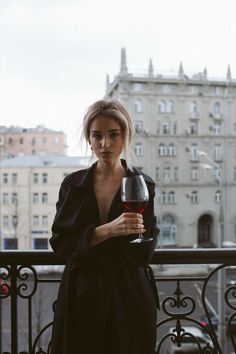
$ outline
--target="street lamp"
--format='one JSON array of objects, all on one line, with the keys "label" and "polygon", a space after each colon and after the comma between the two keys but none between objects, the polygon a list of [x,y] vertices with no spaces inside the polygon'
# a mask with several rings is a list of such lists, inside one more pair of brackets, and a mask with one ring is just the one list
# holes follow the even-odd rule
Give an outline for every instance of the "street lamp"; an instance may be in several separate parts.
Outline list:
[{"label": "street lamp", "polygon": [[[220,196],[219,215],[218,219],[219,227],[219,232],[218,236],[217,243],[218,248],[222,248],[224,241],[224,209],[223,190],[224,186],[223,181],[222,170],[220,166],[214,161],[209,157],[205,151],[197,151],[198,155],[204,157],[207,163],[201,163],[201,166],[206,170],[210,170],[214,176],[217,180],[220,186]],[[225,286],[225,269],[221,269],[218,273],[218,332],[219,340],[222,350],[222,352],[225,353],[225,308],[224,297],[222,291]]]}]

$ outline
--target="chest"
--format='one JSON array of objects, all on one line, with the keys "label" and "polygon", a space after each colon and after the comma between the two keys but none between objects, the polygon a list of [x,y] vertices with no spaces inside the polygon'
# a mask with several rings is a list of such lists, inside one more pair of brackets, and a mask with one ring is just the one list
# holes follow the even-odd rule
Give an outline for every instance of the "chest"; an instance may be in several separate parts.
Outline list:
[{"label": "chest", "polygon": [[94,189],[97,201],[100,216],[101,222],[101,223],[105,223],[107,220],[110,209],[113,201],[115,197],[119,191],[120,183],[120,181],[111,181],[107,183],[97,183],[94,185]]}]

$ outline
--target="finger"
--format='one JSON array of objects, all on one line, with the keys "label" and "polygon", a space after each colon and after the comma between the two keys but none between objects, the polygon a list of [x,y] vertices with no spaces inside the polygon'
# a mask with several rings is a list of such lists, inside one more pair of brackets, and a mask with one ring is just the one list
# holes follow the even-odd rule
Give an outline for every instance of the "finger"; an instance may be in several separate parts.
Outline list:
[{"label": "finger", "polygon": [[143,219],[143,218],[142,214],[136,213],[131,213],[133,212],[129,213],[123,213],[122,215],[126,218],[136,218],[134,217],[138,218]]}]

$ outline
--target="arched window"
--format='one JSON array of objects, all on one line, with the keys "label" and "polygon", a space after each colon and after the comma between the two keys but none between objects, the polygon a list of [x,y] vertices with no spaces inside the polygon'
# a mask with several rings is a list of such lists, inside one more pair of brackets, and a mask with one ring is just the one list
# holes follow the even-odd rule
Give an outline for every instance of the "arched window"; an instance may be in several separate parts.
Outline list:
[{"label": "arched window", "polygon": [[161,232],[161,237],[160,242],[163,246],[164,245],[176,244],[176,239],[177,229],[176,224],[174,218],[170,215],[164,215],[162,219],[161,221],[160,219],[159,225]]},{"label": "arched window", "polygon": [[167,110],[167,106],[165,101],[163,99],[161,102],[160,100],[159,107],[159,112],[161,113],[165,113]]},{"label": "arched window", "polygon": [[174,113],[174,105],[173,101],[167,101],[167,105],[165,106],[167,106],[167,110],[165,111],[168,113]]},{"label": "arched window", "polygon": [[141,113],[143,111],[142,106],[142,101],[140,99],[136,99],[134,102],[134,108],[136,113]]},{"label": "arched window", "polygon": [[220,114],[221,112],[221,106],[219,102],[215,102],[213,108],[213,113],[216,114]]}]

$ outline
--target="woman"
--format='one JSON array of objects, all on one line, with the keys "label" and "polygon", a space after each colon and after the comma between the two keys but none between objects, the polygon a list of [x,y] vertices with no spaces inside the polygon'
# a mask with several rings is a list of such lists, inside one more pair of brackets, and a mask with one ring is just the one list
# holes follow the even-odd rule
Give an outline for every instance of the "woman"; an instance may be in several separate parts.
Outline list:
[{"label": "woman", "polygon": [[[127,110],[117,101],[100,100],[91,106],[84,118],[83,133],[93,152],[97,158],[97,162],[87,169],[75,172],[66,177],[61,186],[55,219],[51,229],[53,233],[50,243],[55,253],[61,257],[66,258],[66,265],[59,291],[55,314],[52,339],[51,354],[154,354],[155,350],[157,298],[144,269],[149,262],[156,245],[157,232],[153,210],[153,202],[155,185],[151,178],[142,173],[149,190],[150,199],[143,216],[137,213],[126,213],[121,202],[120,189],[122,177],[141,173],[130,166],[128,151],[132,135],[132,123]],[[152,237],[152,241],[140,243],[129,243],[140,232]],[[120,159],[123,152],[127,160]]]}]

